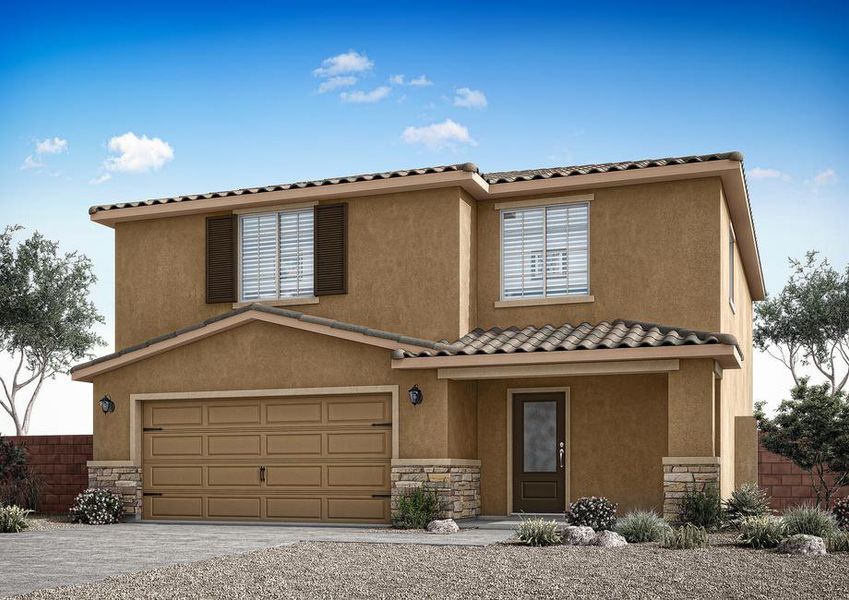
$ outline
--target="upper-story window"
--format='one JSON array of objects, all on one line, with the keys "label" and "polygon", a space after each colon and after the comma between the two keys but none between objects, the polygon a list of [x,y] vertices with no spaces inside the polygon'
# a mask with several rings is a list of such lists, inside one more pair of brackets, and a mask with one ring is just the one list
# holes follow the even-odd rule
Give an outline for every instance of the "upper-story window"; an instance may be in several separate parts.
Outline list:
[{"label": "upper-story window", "polygon": [[314,296],[314,210],[310,207],[305,209],[286,210],[264,213],[252,213],[239,215],[239,280],[240,300],[245,301]]},{"label": "upper-story window", "polygon": [[501,210],[501,260],[502,300],[552,297],[589,294],[589,203],[576,203]]}]

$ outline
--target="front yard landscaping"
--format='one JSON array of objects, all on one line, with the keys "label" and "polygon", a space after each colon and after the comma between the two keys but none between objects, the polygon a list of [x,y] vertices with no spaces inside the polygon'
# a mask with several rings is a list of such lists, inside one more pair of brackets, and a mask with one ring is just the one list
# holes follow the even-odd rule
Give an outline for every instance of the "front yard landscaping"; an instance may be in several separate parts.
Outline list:
[{"label": "front yard landscaping", "polygon": [[303,543],[119,576],[92,584],[37,592],[21,597],[29,599],[77,598],[86,599],[105,598],[349,598],[513,598],[517,597],[566,598],[598,597],[609,598],[832,598],[849,597],[849,553],[820,556],[789,556],[770,551],[736,547],[733,534],[710,534],[710,548],[694,550],[669,550],[656,543],[636,544],[614,549],[559,545],[540,548],[502,543],[481,548],[320,542]]}]

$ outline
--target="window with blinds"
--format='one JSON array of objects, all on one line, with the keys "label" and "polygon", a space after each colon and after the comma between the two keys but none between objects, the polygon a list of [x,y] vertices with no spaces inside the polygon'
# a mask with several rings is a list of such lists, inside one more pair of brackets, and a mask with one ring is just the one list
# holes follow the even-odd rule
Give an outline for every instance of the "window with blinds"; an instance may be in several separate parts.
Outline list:
[{"label": "window with blinds", "polygon": [[585,203],[555,205],[522,209],[505,209],[501,211],[502,300],[589,294],[589,259],[588,236],[589,205]]},{"label": "window with blinds", "polygon": [[292,210],[258,214],[247,214],[239,216],[239,227],[240,269],[239,273],[240,297],[241,301],[313,296],[314,268],[314,223],[313,208],[306,209]]}]

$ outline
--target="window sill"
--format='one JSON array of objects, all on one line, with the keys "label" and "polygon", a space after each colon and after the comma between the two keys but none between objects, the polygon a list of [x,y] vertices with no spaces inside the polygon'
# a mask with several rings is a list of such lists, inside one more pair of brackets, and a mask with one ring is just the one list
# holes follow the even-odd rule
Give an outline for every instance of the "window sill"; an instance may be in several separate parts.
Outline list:
[{"label": "window sill", "polygon": [[541,298],[531,298],[496,301],[493,306],[496,308],[521,307],[536,306],[570,304],[585,303],[591,303],[595,300],[593,295],[573,295],[568,296]]},{"label": "window sill", "polygon": [[294,297],[270,300],[257,300],[233,303],[232,307],[235,309],[256,304],[275,307],[317,304],[319,303],[319,297],[312,296],[308,297]]}]

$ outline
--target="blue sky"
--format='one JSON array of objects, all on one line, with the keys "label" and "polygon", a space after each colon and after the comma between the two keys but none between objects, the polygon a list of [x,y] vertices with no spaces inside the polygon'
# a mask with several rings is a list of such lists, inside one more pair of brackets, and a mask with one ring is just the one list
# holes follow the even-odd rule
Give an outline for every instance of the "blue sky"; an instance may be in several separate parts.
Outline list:
[{"label": "blue sky", "polygon": [[[113,291],[112,230],[88,223],[86,208],[92,204],[267,184],[388,169],[471,161],[486,171],[736,150],[743,151],[768,288],[778,290],[786,276],[786,258],[816,247],[839,266],[849,262],[846,222],[849,218],[849,13],[846,3],[704,3],[691,8],[667,3],[585,3],[515,4],[399,3],[383,6],[259,3],[147,3],[143,5],[20,3],[0,8],[4,28],[0,49],[0,221],[35,228],[94,259],[100,279],[93,298],[109,321],[103,333],[111,341]],[[755,386],[761,397],[780,395],[765,367]],[[88,388],[63,383],[61,390],[83,403]],[[341,86],[318,94],[332,80]]]}]

